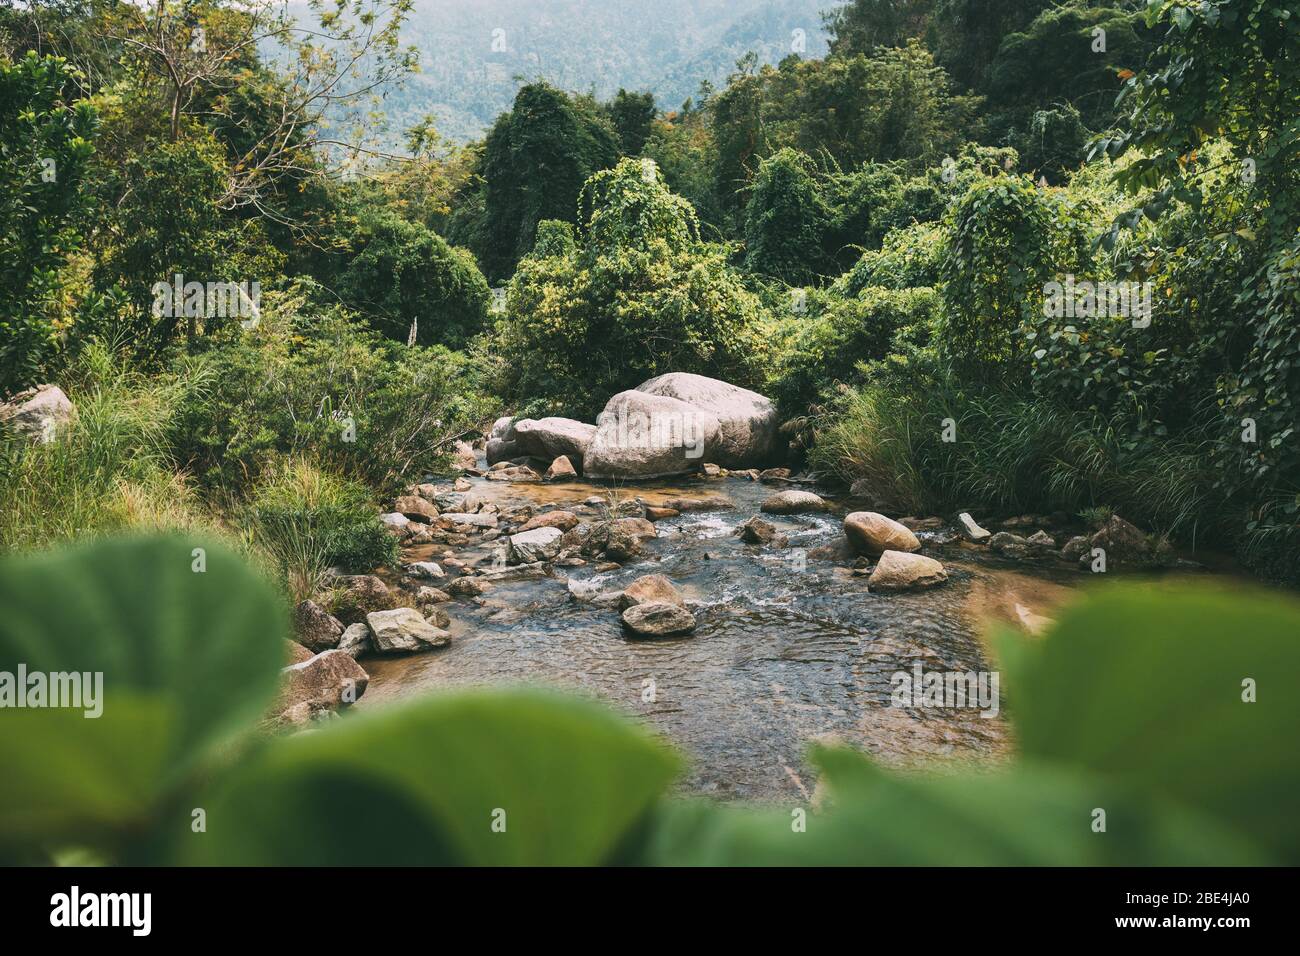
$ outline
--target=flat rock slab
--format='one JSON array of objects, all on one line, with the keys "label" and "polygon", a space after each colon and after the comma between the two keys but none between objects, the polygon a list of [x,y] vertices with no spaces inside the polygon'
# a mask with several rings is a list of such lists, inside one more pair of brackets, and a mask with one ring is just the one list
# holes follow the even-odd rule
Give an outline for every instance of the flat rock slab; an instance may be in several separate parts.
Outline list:
[{"label": "flat rock slab", "polygon": [[445,646],[450,643],[450,633],[429,624],[419,612],[411,608],[400,607],[390,610],[370,613],[366,619],[372,633],[375,650],[381,653],[406,653],[426,650]]},{"label": "flat rock slab", "polygon": [[790,514],[823,513],[829,509],[827,502],[818,495],[811,492],[791,489],[774,494],[763,501],[760,510],[766,513],[786,515]]},{"label": "flat rock slab", "polygon": [[898,551],[884,551],[867,581],[870,591],[900,591],[933,587],[947,582],[947,573],[940,562],[922,555]]}]

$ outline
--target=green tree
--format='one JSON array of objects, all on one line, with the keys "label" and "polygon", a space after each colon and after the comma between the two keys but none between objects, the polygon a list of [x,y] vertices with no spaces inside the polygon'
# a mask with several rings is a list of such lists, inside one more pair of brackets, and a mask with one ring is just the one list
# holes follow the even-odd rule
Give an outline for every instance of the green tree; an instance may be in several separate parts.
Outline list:
[{"label": "green tree", "polygon": [[649,160],[624,159],[616,168],[598,173],[584,187],[580,203],[582,226],[574,243],[565,224],[546,224],[532,254],[524,259],[509,286],[507,316],[498,323],[494,343],[502,358],[503,392],[515,402],[531,401],[580,416],[593,417],[611,395],[667,371],[688,371],[755,385],[763,359],[763,306],[726,264],[725,250],[700,242],[694,212],[687,201],[671,193]]},{"label": "green tree", "polygon": [[30,384],[57,345],[59,334],[54,301],[60,286],[60,269],[82,242],[79,218],[86,203],[82,184],[92,149],[96,112],[85,102],[70,103],[67,91],[73,77],[65,59],[29,53],[16,63],[0,58],[0,394]]},{"label": "green tree", "polygon": [[650,134],[652,122],[656,114],[654,95],[648,92],[630,93],[621,88],[613,99],[605,108],[619,137],[623,154],[637,157],[641,152]]},{"label": "green tree", "polygon": [[517,95],[512,110],[499,118],[486,138],[483,157],[484,213],[483,237],[485,246],[477,250],[485,273],[493,279],[510,276],[518,260],[532,248],[538,222],[547,219],[573,221],[576,201],[584,183],[594,172],[614,165],[619,155],[618,135],[600,110],[588,98],[572,97],[548,85],[541,83],[524,86]]},{"label": "green tree", "polygon": [[747,203],[744,233],[746,246],[745,269],[796,285],[808,284],[824,274],[827,265],[822,254],[822,246],[831,216],[810,157],[786,147],[760,163]]},{"label": "green tree", "polygon": [[338,290],[349,306],[368,316],[371,325],[390,337],[411,344],[441,344],[458,348],[481,330],[487,315],[489,289],[470,252],[452,246],[427,227],[407,221],[389,210],[379,208],[365,210],[351,239],[352,254],[345,264]]}]

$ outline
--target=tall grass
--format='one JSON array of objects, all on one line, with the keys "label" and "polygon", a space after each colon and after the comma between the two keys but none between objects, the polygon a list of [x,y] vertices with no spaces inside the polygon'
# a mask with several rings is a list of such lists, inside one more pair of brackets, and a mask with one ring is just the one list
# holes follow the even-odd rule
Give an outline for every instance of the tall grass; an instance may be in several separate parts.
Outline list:
[{"label": "tall grass", "polygon": [[811,463],[820,471],[849,483],[864,478],[875,495],[902,511],[932,511],[958,507],[982,507],[1005,511],[1068,511],[1107,506],[1134,521],[1182,538],[1193,539],[1218,521],[1219,499],[1213,489],[1215,476],[1208,465],[1208,441],[1132,437],[1100,419],[997,391],[970,391],[940,380],[927,389],[902,389],[880,384],[845,390],[818,428]]},{"label": "tall grass", "polygon": [[180,387],[175,377],[146,377],[122,365],[102,346],[89,345],[68,377],[68,391],[77,408],[77,416],[46,445],[14,437],[0,437],[0,548],[7,551],[46,547],[62,542],[127,529],[187,529],[206,524],[187,480],[177,472],[167,449],[166,430]]}]

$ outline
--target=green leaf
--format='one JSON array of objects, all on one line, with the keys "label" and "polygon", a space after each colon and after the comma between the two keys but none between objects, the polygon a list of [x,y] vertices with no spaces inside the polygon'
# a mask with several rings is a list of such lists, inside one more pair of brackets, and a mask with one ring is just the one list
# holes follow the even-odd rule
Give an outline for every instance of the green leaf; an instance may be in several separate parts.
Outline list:
[{"label": "green leaf", "polygon": [[186,858],[200,863],[303,865],[378,863],[552,864],[581,865],[605,862],[676,775],[680,761],[662,743],[594,702],[538,690],[460,692],[389,710],[353,716],[322,731],[276,741],[208,799],[207,831],[181,852]]},{"label": "green leaf", "polygon": [[[1286,677],[1300,670],[1300,608],[1294,600],[1252,588],[1216,586],[1199,583],[1173,586],[1114,586],[1068,608],[1046,639],[1034,642],[1005,631],[998,640],[1018,740],[1026,758],[1078,766],[1233,824],[1284,859],[1300,860],[1300,820],[1293,811],[1294,795],[1300,788],[1300,761],[1296,760],[1295,733],[1300,724],[1300,701]],[[1258,702],[1243,702],[1243,681],[1256,682]]]},{"label": "green leaf", "polygon": [[[873,766],[860,754],[841,747],[814,750],[829,792],[829,806],[821,812],[806,811],[800,832],[795,826],[801,806],[763,812],[691,802],[668,805],[659,811],[644,845],[646,862],[662,864],[715,865],[1076,865],[1162,864],[1166,865],[1251,864],[1265,859],[1245,840],[1200,815],[1089,773],[1040,765],[1020,765],[998,772],[959,776],[894,775]],[[1096,810],[1105,810],[1105,832],[1093,830]]]},{"label": "green leaf", "polygon": [[[167,537],[119,539],[57,553],[7,558],[0,566],[0,673],[79,673],[88,692],[102,673],[101,716],[87,717],[87,698],[81,708],[0,709],[0,763],[9,782],[0,789],[0,842],[42,843],[122,825],[136,825],[180,778],[263,712],[275,690],[288,620],[277,594],[237,556],[220,545]],[[192,571],[195,547],[205,548],[206,571]]]}]

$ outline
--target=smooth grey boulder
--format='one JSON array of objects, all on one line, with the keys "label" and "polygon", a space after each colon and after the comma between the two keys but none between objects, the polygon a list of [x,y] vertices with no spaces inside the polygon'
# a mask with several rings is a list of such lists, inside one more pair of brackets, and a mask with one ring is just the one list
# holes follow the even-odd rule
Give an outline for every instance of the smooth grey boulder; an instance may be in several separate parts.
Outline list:
[{"label": "smooth grey boulder", "polygon": [[636,387],[637,391],[676,399],[715,417],[720,425],[719,435],[710,449],[709,461],[730,469],[759,467],[770,464],[778,448],[778,414],[775,404],[762,395],[717,379],[690,373],[676,372],[655,377]]},{"label": "smooth grey boulder", "polygon": [[43,443],[53,442],[58,428],[75,418],[75,407],[59,386],[47,384],[28,389],[15,395],[8,403],[0,403],[0,422],[19,434]]},{"label": "smooth grey boulder", "polygon": [[722,429],[715,415],[674,398],[629,389],[612,397],[598,418],[595,435],[587,449],[583,470],[586,477],[640,479],[682,474],[700,470],[710,446],[718,441]]},{"label": "smooth grey boulder", "polygon": [[576,469],[581,469],[588,447],[594,438],[597,430],[596,426],[570,419],[558,417],[548,417],[536,420],[525,419],[515,423],[515,441],[525,454],[548,461],[565,456]]}]

